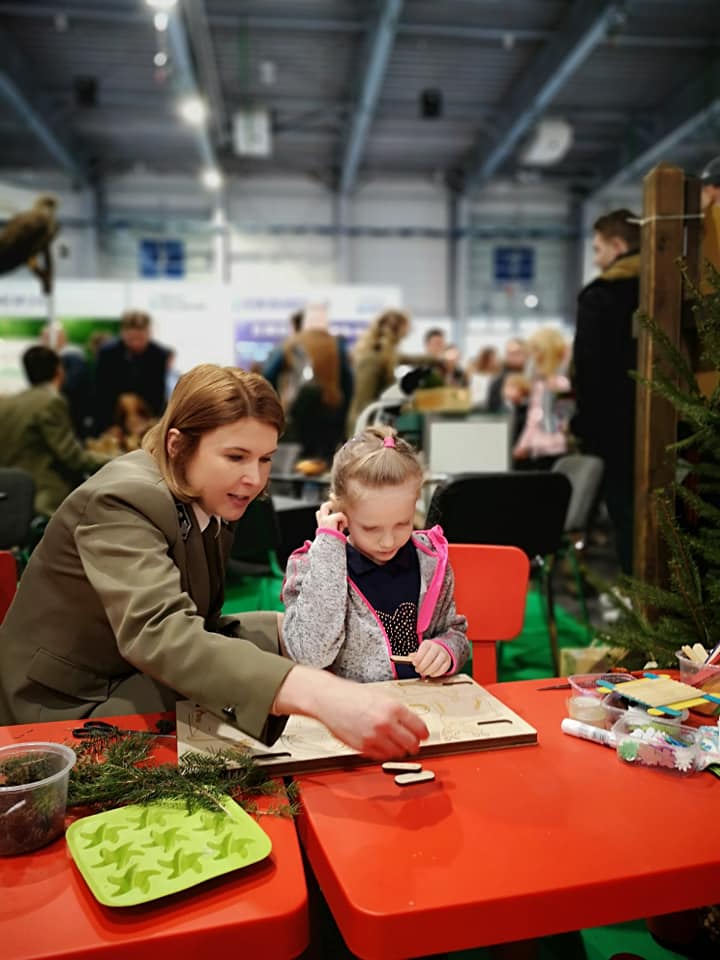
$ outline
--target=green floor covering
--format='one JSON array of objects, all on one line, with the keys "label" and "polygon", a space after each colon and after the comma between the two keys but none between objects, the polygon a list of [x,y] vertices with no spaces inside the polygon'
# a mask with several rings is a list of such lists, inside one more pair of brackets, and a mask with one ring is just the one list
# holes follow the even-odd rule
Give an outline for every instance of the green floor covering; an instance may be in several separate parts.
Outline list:
[{"label": "green floor covering", "polygon": [[[542,942],[539,960],[608,960],[616,953],[625,952],[634,953],[646,960],[673,960],[681,955],[663,949],[657,945],[647,931],[643,920],[581,931],[585,957],[580,943],[574,945],[565,938],[546,938]],[[547,630],[541,597],[534,588],[529,593],[523,630],[520,636],[511,642],[500,645],[499,660],[499,678],[504,681],[553,676]],[[227,585],[224,613],[233,614],[260,609],[283,609],[279,599],[282,581],[276,578],[247,579]],[[558,605],[556,612],[560,647],[579,647],[589,643],[586,628]],[[453,960],[485,960],[489,955],[484,948],[452,954]]]}]

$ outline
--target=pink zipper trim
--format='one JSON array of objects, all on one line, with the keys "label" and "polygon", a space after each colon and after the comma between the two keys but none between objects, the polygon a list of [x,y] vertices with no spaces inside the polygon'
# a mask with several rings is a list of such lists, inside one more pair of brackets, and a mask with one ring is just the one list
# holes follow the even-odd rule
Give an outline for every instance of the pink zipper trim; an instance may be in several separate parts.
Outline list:
[{"label": "pink zipper trim", "polygon": [[389,660],[393,675],[397,679],[397,671],[395,663],[390,659],[392,652],[390,642],[385,629],[382,623],[378,617],[375,610],[364,595],[348,575],[347,580],[349,585],[355,592],[368,609],[374,618],[380,630],[385,641]]}]

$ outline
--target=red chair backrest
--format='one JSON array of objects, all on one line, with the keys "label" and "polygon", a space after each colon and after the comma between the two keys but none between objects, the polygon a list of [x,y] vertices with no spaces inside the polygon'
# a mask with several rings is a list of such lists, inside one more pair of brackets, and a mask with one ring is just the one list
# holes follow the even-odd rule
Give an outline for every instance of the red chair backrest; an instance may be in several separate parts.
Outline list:
[{"label": "red chair backrest", "polygon": [[494,642],[511,640],[521,632],[524,619],[529,570],[529,561],[526,554],[517,547],[479,544],[449,544],[449,561],[455,577],[455,604],[458,612],[466,617],[468,622],[468,639],[473,645],[473,678],[480,683],[495,682],[497,673]]},{"label": "red chair backrest", "polygon": [[15,559],[12,553],[8,551],[0,551],[0,623],[2,623],[16,592],[17,580],[17,568]]}]

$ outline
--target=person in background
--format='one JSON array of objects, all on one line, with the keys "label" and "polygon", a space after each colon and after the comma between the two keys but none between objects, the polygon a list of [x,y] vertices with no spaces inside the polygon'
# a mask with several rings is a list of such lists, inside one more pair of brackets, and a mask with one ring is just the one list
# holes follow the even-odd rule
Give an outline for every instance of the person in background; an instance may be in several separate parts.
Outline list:
[{"label": "person in background", "polygon": [[[279,392],[288,420],[288,430],[284,440],[301,442],[303,458],[330,461],[335,450],[345,437],[345,423],[353,392],[353,376],[344,337],[330,334],[327,307],[323,304],[309,304],[304,310],[293,313],[290,318],[292,334],[271,353],[262,370],[263,375]],[[317,419],[318,429],[313,428],[313,419]]]},{"label": "person in background", "polygon": [[567,423],[558,411],[557,396],[569,392],[570,382],[563,372],[567,361],[568,345],[560,331],[548,326],[535,332],[528,342],[532,366],[527,412],[524,425],[513,447],[513,460],[515,469],[532,470],[549,470],[555,460],[567,452]]},{"label": "person in background", "polygon": [[[328,669],[340,676],[364,682],[411,677],[437,677],[458,672],[469,656],[465,618],[457,614],[453,598],[454,580],[448,561],[447,542],[439,527],[413,533],[413,522],[424,471],[411,446],[387,426],[372,426],[347,442],[337,453],[332,468],[330,500],[322,504],[316,515],[318,527],[314,541],[294,552],[289,559],[282,595],[285,606],[284,642],[289,655],[299,662]],[[408,662],[393,662],[393,656],[408,658]]]},{"label": "person in background", "polygon": [[61,391],[68,401],[70,415],[76,436],[83,439],[91,434],[93,421],[92,406],[93,396],[92,379],[85,352],[77,345],[69,342],[65,329],[59,324],[49,324],[42,331],[41,340],[42,344],[58,352],[64,373]]},{"label": "person in background", "polygon": [[468,385],[468,379],[460,363],[460,349],[453,343],[447,345],[442,358],[444,369],[444,381],[447,386],[464,387]]},{"label": "person in background", "polygon": [[97,470],[109,460],[106,455],[85,451],[74,433],[67,399],[61,394],[64,372],[58,353],[46,346],[34,346],[24,352],[22,362],[30,387],[17,395],[0,397],[0,466],[19,468],[31,474],[35,482],[35,513],[42,516],[51,516],[71,491],[89,474]]},{"label": "person in background", "polygon": [[270,744],[281,734],[288,712],[318,718],[342,741],[373,759],[385,759],[415,752],[428,733],[424,723],[403,705],[376,691],[281,657],[281,617],[278,613],[251,612],[238,617],[223,617],[224,567],[234,535],[233,525],[268,485],[271,461],[285,419],[277,395],[261,376],[205,363],[181,377],[162,420],[144,437],[143,449],[121,456],[71,494],[51,521],[26,570],[0,631],[0,724],[171,710],[178,696],[188,697],[217,711],[247,733]]},{"label": "person in background", "polygon": [[286,346],[288,364],[295,362],[302,356],[304,369],[297,392],[287,411],[288,427],[284,439],[290,442],[300,442],[302,459],[324,461],[326,470],[337,448],[345,439],[345,425],[350,397],[345,395],[342,390],[341,359],[338,338],[331,335],[326,329],[303,330],[289,340]]},{"label": "person in background", "polygon": [[360,337],[356,343],[352,354],[354,370],[354,390],[347,420],[347,436],[352,435],[358,416],[370,404],[377,400],[385,389],[395,383],[395,369],[402,361],[398,348],[400,342],[410,330],[410,320],[408,314],[396,309],[392,309],[383,312],[372,321],[368,328]]},{"label": "person in background", "polygon": [[434,327],[427,330],[424,336],[424,351],[427,356],[435,358],[439,360],[443,359],[448,345],[445,332],[442,328]]},{"label": "person in background", "polygon": [[505,407],[503,401],[503,389],[505,378],[511,374],[524,374],[528,359],[528,351],[526,342],[518,338],[512,338],[505,344],[505,354],[502,367],[491,382],[488,392],[487,408],[489,412],[497,413],[502,412]]},{"label": "person in background", "polygon": [[632,326],[639,299],[640,245],[640,229],[631,210],[617,209],[599,218],[594,225],[593,247],[595,264],[601,271],[600,275],[582,289],[578,297],[576,329],[573,346],[573,380],[576,410],[571,422],[571,429],[584,453],[598,455],[605,465],[601,495],[605,502],[614,531],[616,552],[622,572],[632,574],[636,383],[629,374],[637,365],[637,345]]},{"label": "person in background", "polygon": [[486,409],[488,404],[489,389],[500,367],[498,355],[495,347],[488,346],[481,349],[477,356],[468,365],[468,378],[471,391],[472,406],[476,408]]},{"label": "person in background", "polygon": [[120,328],[120,338],[102,346],[98,352],[95,379],[96,403],[95,416],[95,430],[98,434],[111,425],[118,398],[122,393],[133,393],[142,397],[154,417],[160,416],[165,408],[168,350],[151,340],[151,317],[143,311],[129,310],[122,316]]}]

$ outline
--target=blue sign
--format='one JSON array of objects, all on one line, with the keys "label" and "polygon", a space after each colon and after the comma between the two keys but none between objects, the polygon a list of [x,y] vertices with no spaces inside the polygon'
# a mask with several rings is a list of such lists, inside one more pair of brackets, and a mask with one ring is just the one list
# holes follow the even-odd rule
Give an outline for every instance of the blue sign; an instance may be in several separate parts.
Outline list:
[{"label": "blue sign", "polygon": [[139,246],[139,272],[142,277],[150,278],[165,277],[183,277],[185,273],[185,254],[183,241],[175,240],[160,240],[142,239]]},{"label": "blue sign", "polygon": [[494,281],[521,281],[525,282],[532,281],[534,277],[534,256],[535,252],[532,247],[495,247],[494,252]]}]

